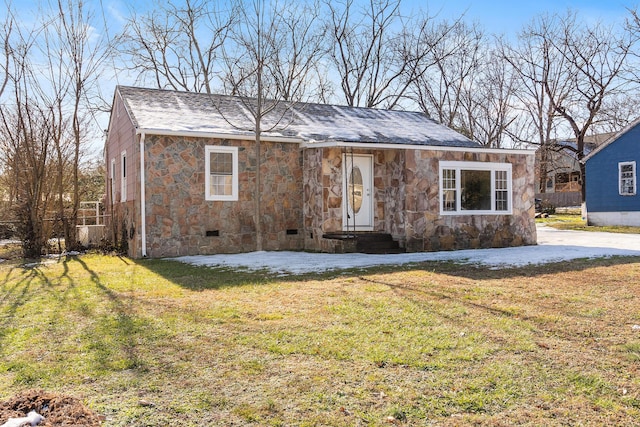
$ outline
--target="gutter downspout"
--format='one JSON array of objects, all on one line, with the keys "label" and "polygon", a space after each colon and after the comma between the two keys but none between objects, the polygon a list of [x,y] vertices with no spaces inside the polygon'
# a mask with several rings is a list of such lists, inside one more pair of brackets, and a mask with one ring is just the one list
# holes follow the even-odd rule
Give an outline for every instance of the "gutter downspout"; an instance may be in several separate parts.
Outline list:
[{"label": "gutter downspout", "polygon": [[146,240],[146,210],[145,183],[145,172],[144,149],[145,133],[140,133],[140,181],[141,185],[140,192],[141,206],[140,204],[141,226],[141,253],[142,257],[147,257]]}]

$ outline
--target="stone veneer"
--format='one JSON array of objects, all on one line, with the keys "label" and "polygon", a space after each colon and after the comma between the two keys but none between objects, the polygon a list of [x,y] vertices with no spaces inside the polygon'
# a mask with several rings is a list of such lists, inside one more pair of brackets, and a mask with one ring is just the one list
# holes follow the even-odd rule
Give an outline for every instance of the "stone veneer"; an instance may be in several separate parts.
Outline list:
[{"label": "stone veneer", "polygon": [[[146,206],[147,252],[149,257],[157,257],[204,254],[248,252],[256,249],[254,190],[256,165],[255,141],[225,140],[148,135],[145,142]],[[284,143],[262,142],[262,154],[261,169],[263,250],[303,250],[302,197],[302,155],[298,144]],[[205,145],[238,146],[239,188],[237,201],[205,201]]]},{"label": "stone veneer", "polygon": [[[353,150],[354,154],[371,154],[374,162],[374,231],[389,233],[409,252],[528,245],[536,243],[534,216],[534,156],[509,152],[416,150],[404,149]],[[146,135],[145,156],[147,254],[151,257],[247,252],[256,250],[254,215],[254,193],[256,162],[254,140],[228,140]],[[331,252],[353,251],[353,247],[343,241],[323,238],[323,233],[342,232],[342,158],[346,151],[341,148],[309,148],[301,150],[298,144],[263,142],[261,170],[263,250],[305,250]],[[440,160],[512,163],[512,215],[468,215],[440,216],[439,211],[439,164]],[[237,146],[239,167],[239,201],[206,201],[204,188],[205,172],[204,145]],[[134,257],[141,256],[139,202],[130,201],[125,204],[118,204],[114,210],[115,225],[129,237],[129,254]],[[135,199],[139,200],[139,179]]]},{"label": "stone veneer", "polygon": [[[473,248],[504,247],[536,244],[537,240],[534,217],[534,155],[475,151],[464,152],[428,151],[417,151],[407,152],[406,167],[407,184],[406,201],[406,251],[430,251]],[[439,164],[440,160],[455,161],[509,163],[512,165],[512,215],[456,215],[440,216],[439,211]]]},{"label": "stone veneer", "polygon": [[[536,243],[534,216],[534,155],[480,150],[458,151],[432,150],[387,149],[383,150],[354,150],[354,154],[374,154],[374,186],[375,190],[374,231],[390,233],[408,252],[531,245]],[[456,215],[440,216],[439,211],[439,164],[440,160],[451,161],[512,163],[512,215]],[[340,240],[322,239],[323,233],[342,232],[342,158],[344,151],[339,148],[306,149],[304,156],[304,196],[305,249],[340,253],[344,248]]]}]

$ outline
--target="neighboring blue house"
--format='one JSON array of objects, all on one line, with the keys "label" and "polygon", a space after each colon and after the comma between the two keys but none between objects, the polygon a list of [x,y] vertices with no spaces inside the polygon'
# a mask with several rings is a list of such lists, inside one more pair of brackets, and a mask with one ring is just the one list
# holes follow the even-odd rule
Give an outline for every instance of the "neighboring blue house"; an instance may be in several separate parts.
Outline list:
[{"label": "neighboring blue house", "polygon": [[640,226],[640,196],[637,189],[637,168],[640,163],[640,120],[638,120],[603,144],[587,156],[584,160],[586,168],[586,201],[587,221],[589,225],[619,225]]}]

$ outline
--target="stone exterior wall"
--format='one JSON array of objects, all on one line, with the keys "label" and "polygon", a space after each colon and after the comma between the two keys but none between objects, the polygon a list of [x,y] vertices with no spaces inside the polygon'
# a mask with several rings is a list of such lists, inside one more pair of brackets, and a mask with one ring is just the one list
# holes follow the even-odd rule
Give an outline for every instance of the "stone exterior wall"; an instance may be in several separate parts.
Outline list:
[{"label": "stone exterior wall", "polygon": [[[183,255],[250,252],[256,249],[256,230],[254,218],[255,207],[254,200],[256,161],[254,141],[222,140],[147,135],[145,146],[147,237],[147,252],[150,257],[178,256]],[[301,250],[304,246],[302,214],[302,153],[297,144],[263,142],[261,168],[263,250]],[[238,156],[239,184],[237,201],[205,201],[205,145],[239,146]]]},{"label": "stone exterior wall", "polygon": [[[536,243],[536,232],[534,218],[534,155],[471,151],[465,152],[445,151],[409,150],[406,154],[406,250],[410,252],[531,245]],[[439,164],[440,160],[449,161],[512,163],[512,215],[453,215],[441,216],[439,206]]]},{"label": "stone exterior wall", "polygon": [[[389,233],[409,252],[527,245],[536,243],[534,216],[534,156],[506,152],[384,149],[380,150],[354,150],[354,154],[371,154],[374,162],[374,231]],[[256,162],[254,141],[192,138],[147,135],[145,142],[145,167],[147,254],[151,257],[247,252],[256,250],[254,193]],[[263,250],[305,250],[331,252],[345,252],[353,250],[351,242],[323,238],[324,233],[342,232],[342,165],[344,150],[340,148],[308,148],[302,151],[297,144],[263,142],[261,167]],[[440,160],[512,163],[512,215],[439,215],[439,164]],[[205,201],[205,145],[239,146],[239,201]],[[129,256],[141,257],[140,175],[131,171],[127,201],[114,204],[110,231],[119,240],[128,238]],[[139,163],[139,148],[134,134],[123,128],[127,141],[128,165],[134,170]],[[108,156],[117,156],[122,148],[122,143],[107,150]]]},{"label": "stone exterior wall", "polygon": [[326,182],[327,186],[326,191],[324,186],[323,161],[323,148],[313,149],[310,148],[303,151],[303,184],[304,204],[303,209],[305,233],[304,248],[311,250],[335,253],[337,251],[329,245],[333,242],[327,242],[322,238],[323,232],[322,226],[324,218],[324,213],[325,205],[324,200],[328,200],[329,184],[328,179]]},{"label": "stone exterior wall", "polygon": [[376,222],[376,230],[388,233],[404,247],[406,230],[406,201],[404,196],[406,192],[405,166],[407,150],[382,150],[374,152],[374,182],[377,207]]},{"label": "stone exterior wall", "polygon": [[[537,243],[534,219],[534,156],[509,152],[463,151],[386,149],[382,150],[354,150],[354,154],[372,154],[374,159],[374,231],[389,233],[409,252],[530,245]],[[440,215],[439,196],[439,164],[440,160],[453,161],[512,163],[512,215]],[[342,194],[342,162],[344,151],[340,148],[306,149],[304,155],[305,168],[304,183],[305,205],[305,249],[339,253],[344,250],[344,244],[334,239],[323,239],[322,234],[341,232],[343,227]]]},{"label": "stone exterior wall", "polygon": [[[308,148],[304,154],[304,184],[305,204],[304,211],[306,232],[305,249],[327,252],[347,252],[351,246],[342,241],[322,238],[324,233],[338,233],[343,231],[343,209],[342,204],[343,180],[343,156],[346,152],[339,148],[322,148],[314,149]],[[378,231],[391,233],[398,240],[402,241],[404,237],[404,203],[401,196],[404,189],[403,170],[402,166],[404,155],[403,150],[354,150],[352,154],[373,154],[374,208],[374,231]]]}]

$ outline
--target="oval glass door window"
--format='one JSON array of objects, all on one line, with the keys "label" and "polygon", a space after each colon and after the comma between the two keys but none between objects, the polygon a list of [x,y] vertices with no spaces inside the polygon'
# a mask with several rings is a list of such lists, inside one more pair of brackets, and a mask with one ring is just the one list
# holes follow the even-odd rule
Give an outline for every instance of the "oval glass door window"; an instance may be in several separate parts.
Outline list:
[{"label": "oval glass door window", "polygon": [[358,213],[362,206],[363,187],[363,183],[362,174],[358,166],[354,166],[352,169],[349,177],[348,194],[349,205],[354,213]]}]

